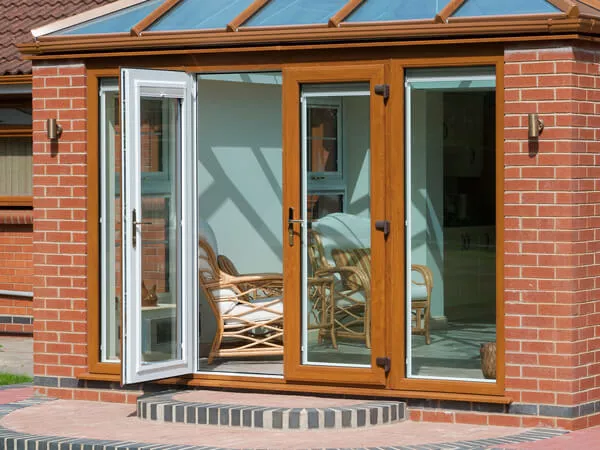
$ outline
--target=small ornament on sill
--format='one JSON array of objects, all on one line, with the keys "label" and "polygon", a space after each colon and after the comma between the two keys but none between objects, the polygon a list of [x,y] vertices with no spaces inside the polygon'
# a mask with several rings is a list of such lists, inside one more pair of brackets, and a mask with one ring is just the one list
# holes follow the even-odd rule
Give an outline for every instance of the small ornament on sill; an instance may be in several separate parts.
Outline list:
[{"label": "small ornament on sill", "polygon": [[157,306],[158,298],[156,292],[157,287],[155,283],[149,291],[146,287],[144,281],[142,281],[142,307],[153,307]]},{"label": "small ornament on sill", "polygon": [[496,342],[490,342],[486,343],[481,343],[480,348],[481,366],[483,374],[486,379],[496,379]]}]

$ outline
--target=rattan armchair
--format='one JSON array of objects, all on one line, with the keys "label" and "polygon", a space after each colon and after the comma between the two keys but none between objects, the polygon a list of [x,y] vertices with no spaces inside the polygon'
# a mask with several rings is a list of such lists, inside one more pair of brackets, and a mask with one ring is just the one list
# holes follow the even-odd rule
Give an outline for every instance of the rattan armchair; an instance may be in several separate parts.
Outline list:
[{"label": "rattan armchair", "polygon": [[214,358],[234,358],[258,356],[283,355],[283,278],[281,274],[230,275],[220,268],[214,250],[206,240],[199,239],[199,282],[216,320],[217,328],[207,362],[212,365]]},{"label": "rattan armchair", "polygon": [[[314,276],[336,276],[337,280],[331,317],[333,318],[331,333],[333,346],[336,347],[336,336],[364,339],[366,346],[370,349],[370,297],[371,293],[370,232],[370,220],[342,213],[334,213],[320,220],[319,227],[314,227],[309,233],[308,255]],[[425,336],[426,344],[430,344],[430,316],[431,294],[433,287],[433,278],[431,270],[426,265],[414,264],[410,267],[413,274],[411,281],[411,308],[413,319],[412,334]],[[326,233],[335,234],[333,238],[329,235],[327,245],[323,244]]]}]

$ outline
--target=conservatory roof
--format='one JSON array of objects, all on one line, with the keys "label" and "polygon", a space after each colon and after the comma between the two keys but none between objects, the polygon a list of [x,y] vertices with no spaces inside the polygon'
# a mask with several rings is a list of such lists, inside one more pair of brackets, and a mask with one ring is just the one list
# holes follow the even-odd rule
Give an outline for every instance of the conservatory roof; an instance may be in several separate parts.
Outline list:
[{"label": "conservatory roof", "polygon": [[109,50],[146,47],[165,48],[176,45],[189,47],[210,46],[236,46],[252,44],[347,41],[385,39],[439,39],[458,36],[464,37],[546,35],[570,33],[600,34],[600,0],[331,0],[120,0],[108,5],[32,30],[34,43],[22,44],[21,49],[26,53],[50,53],[68,49],[72,51]]}]

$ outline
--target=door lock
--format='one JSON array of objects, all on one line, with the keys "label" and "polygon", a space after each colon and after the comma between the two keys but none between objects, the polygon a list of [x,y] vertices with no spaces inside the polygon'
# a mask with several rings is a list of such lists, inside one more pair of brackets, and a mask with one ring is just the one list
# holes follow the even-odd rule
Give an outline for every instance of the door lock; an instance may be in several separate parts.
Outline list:
[{"label": "door lock", "polygon": [[139,225],[150,225],[153,223],[151,222],[144,222],[142,221],[138,222],[137,219],[137,212],[135,208],[134,208],[132,212],[132,244],[133,248],[136,248],[137,242],[137,231],[136,226]]}]

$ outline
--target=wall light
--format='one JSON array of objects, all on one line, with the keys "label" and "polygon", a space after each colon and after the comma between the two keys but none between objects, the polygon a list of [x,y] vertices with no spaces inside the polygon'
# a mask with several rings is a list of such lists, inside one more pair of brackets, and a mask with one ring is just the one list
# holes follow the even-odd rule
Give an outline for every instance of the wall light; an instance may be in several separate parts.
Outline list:
[{"label": "wall light", "polygon": [[528,135],[529,139],[537,139],[542,132],[544,128],[544,124],[543,122],[536,113],[529,113],[528,116]]},{"label": "wall light", "polygon": [[57,122],[57,118],[48,118],[46,126],[48,139],[52,140],[56,140],[57,139],[61,136],[63,129]]}]

